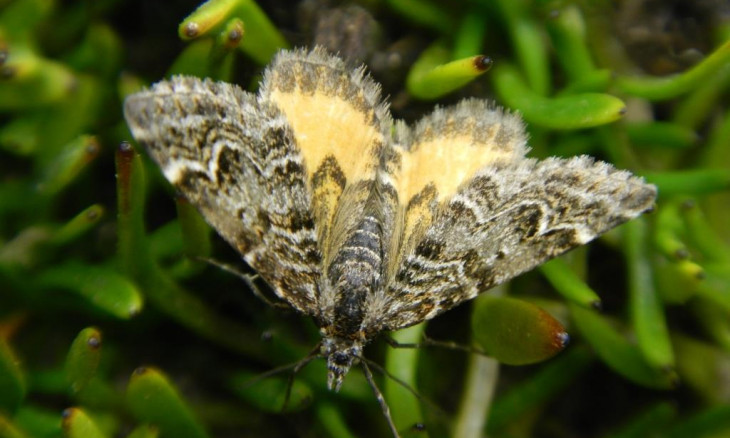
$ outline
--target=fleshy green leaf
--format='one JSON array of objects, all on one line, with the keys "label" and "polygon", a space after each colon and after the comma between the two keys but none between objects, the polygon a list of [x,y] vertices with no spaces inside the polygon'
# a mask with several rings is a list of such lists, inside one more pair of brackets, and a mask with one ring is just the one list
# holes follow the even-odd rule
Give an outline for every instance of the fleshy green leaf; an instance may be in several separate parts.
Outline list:
[{"label": "fleshy green leaf", "polygon": [[665,402],[661,402],[652,406],[644,412],[641,413],[628,424],[621,427],[621,429],[607,436],[607,438],[644,438],[663,430],[667,427],[670,422],[676,415],[676,408],[669,403]]},{"label": "fleshy green leaf", "polygon": [[258,376],[250,373],[238,373],[231,380],[233,390],[244,400],[261,410],[269,413],[301,411],[313,400],[313,394],[311,389],[302,379],[294,379],[291,384],[289,397],[286,401],[287,388],[290,383],[286,376],[274,376],[250,383]]},{"label": "fleshy green leaf", "polygon": [[632,324],[636,333],[639,348],[651,366],[661,369],[671,369],[674,365],[674,357],[663,307],[656,290],[648,252],[649,243],[647,225],[644,218],[638,218],[625,225],[624,230],[627,266],[629,279],[629,307],[631,314]]},{"label": "fleshy green leaf", "polygon": [[600,298],[571,268],[562,258],[556,258],[540,266],[541,271],[557,291],[565,298],[586,307],[599,308],[601,304]]},{"label": "fleshy green leaf", "polygon": [[134,429],[126,438],[157,438],[159,435],[159,430],[157,427],[150,425],[143,425]]},{"label": "fleshy green leaf", "polygon": [[14,421],[17,426],[28,433],[31,437],[38,438],[56,438],[62,435],[61,421],[59,421],[59,414],[57,410],[49,410],[43,409],[31,404],[26,403],[17,411],[14,417]]},{"label": "fleshy green leaf", "polygon": [[521,416],[544,403],[546,403],[559,392],[579,377],[592,361],[590,352],[583,348],[572,348],[551,361],[544,364],[541,369],[525,381],[513,387],[509,391],[496,399],[490,412],[487,424],[490,431],[497,431],[511,422],[520,421]]},{"label": "fleshy green leaf", "polygon": [[492,61],[487,57],[479,55],[451,61],[449,53],[439,42],[424,51],[419,58],[413,65],[408,75],[406,85],[410,94],[419,99],[435,99],[462,87],[484,73],[491,67]]},{"label": "fleshy green leaf", "polygon": [[137,287],[124,276],[120,274],[113,268],[87,265],[77,262],[71,261],[45,270],[37,277],[37,284],[42,287],[67,289],[80,295],[97,308],[109,314],[125,320],[136,315],[142,310],[143,298]]},{"label": "fleshy green leaf", "polygon": [[211,252],[211,242],[210,238],[211,230],[200,214],[188,201],[180,197],[176,199],[177,211],[182,233],[185,253],[189,256],[209,257]]},{"label": "fleshy green leaf", "polygon": [[494,86],[499,95],[509,107],[520,111],[526,121],[547,128],[561,130],[577,129],[593,127],[613,122],[619,119],[625,111],[625,106],[622,100],[608,94],[590,93],[577,94],[552,98],[546,98],[533,92],[527,87],[514,67],[505,62],[499,62],[494,68],[492,74]]},{"label": "fleshy green leaf", "polygon": [[538,96],[545,96],[549,94],[552,85],[547,47],[542,28],[532,14],[532,10],[525,1],[499,0],[495,3],[504,18],[521,72],[525,75],[528,86],[532,93]]},{"label": "fleshy green leaf", "polygon": [[62,148],[56,157],[48,163],[36,188],[45,195],[52,195],[57,193],[63,189],[74,180],[85,167],[96,157],[99,152],[100,147],[95,137],[85,135],[79,137],[62,147]]},{"label": "fleshy green leaf", "polygon": [[29,436],[19,429],[11,420],[0,414],[0,438],[29,438]]},{"label": "fleshy green leaf", "polygon": [[201,5],[191,14],[180,23],[178,31],[181,38],[190,39],[209,34],[216,34],[222,31],[228,24],[230,18],[239,18],[243,23],[244,35],[240,45],[242,50],[260,64],[266,64],[278,50],[288,47],[288,44],[276,27],[253,0],[209,0]]},{"label": "fleshy green leaf", "polygon": [[11,412],[15,411],[25,397],[26,389],[25,378],[18,359],[5,340],[0,337],[0,411]]},{"label": "fleshy green leaf", "polygon": [[[419,400],[401,384],[389,378],[384,379],[384,394],[391,407],[391,412],[394,423],[398,429],[404,429],[424,421]],[[385,366],[388,372],[412,388],[417,388],[417,368],[420,352],[418,348],[389,348],[387,352]],[[392,338],[397,342],[403,344],[416,344],[421,340],[426,324],[417,324],[417,325],[392,333]]]},{"label": "fleshy green leaf", "polygon": [[50,243],[56,245],[63,245],[78,238],[100,222],[104,215],[104,208],[98,203],[87,208],[63,225],[58,229],[54,231]]},{"label": "fleshy green leaf", "polygon": [[163,373],[153,368],[143,367],[135,370],[128,385],[126,395],[128,407],[138,420],[156,425],[160,430],[162,438],[207,438],[208,436],[203,426],[195,416],[177,390]]},{"label": "fleshy green leaf", "polygon": [[62,428],[63,426],[64,437],[69,438],[106,438],[107,436],[87,414],[85,411],[80,408],[69,408],[63,411]]},{"label": "fleshy green leaf", "polygon": [[672,98],[698,87],[708,78],[730,63],[730,42],[725,42],[704,60],[687,71],[682,73],[666,77],[619,77],[616,81],[617,86],[625,93],[653,100],[663,100]]},{"label": "fleshy green leaf", "polygon": [[660,196],[685,195],[699,195],[728,190],[730,189],[730,170],[720,169],[703,169],[699,169],[645,173],[644,176],[648,182],[657,185]]},{"label": "fleshy green leaf", "polygon": [[448,10],[442,9],[440,5],[428,0],[386,0],[388,6],[409,20],[419,24],[441,32],[449,32],[453,27],[453,23]]},{"label": "fleshy green leaf", "polygon": [[90,327],[81,331],[72,344],[66,360],[66,375],[73,392],[78,392],[85,388],[88,383],[95,375],[100,359],[100,351],[102,338],[101,333],[96,327]]},{"label": "fleshy green leaf", "polygon": [[514,365],[523,365],[542,361],[553,356],[563,349],[567,342],[568,337],[562,325],[546,312],[533,304],[515,298],[483,296],[476,304],[472,317],[472,331],[474,339],[485,351],[489,355],[503,363]]},{"label": "fleshy green leaf", "polygon": [[669,389],[674,387],[677,381],[676,374],[672,371],[662,370],[651,367],[636,346],[632,344],[618,332],[606,318],[593,311],[577,305],[571,305],[571,314],[574,322],[582,335],[602,360],[613,369],[625,377],[637,383],[648,387],[660,389]]},{"label": "fleshy green leaf", "polygon": [[28,47],[17,43],[13,48],[12,55],[3,67],[5,77],[0,82],[0,110],[4,111],[13,110],[25,110],[34,109],[56,103],[71,95],[77,80],[73,71],[66,65],[55,61],[40,57]]}]

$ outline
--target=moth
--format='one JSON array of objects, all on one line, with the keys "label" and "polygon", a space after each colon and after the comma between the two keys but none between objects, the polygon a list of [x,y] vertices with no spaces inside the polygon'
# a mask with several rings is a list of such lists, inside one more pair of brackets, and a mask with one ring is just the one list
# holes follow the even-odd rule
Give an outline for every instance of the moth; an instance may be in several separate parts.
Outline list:
[{"label": "moth", "polygon": [[398,330],[427,320],[570,249],[585,244],[610,229],[652,208],[657,189],[631,174],[585,156],[568,159],[550,158],[540,161],[524,157],[529,146],[521,117],[483,100],[467,99],[452,107],[438,108],[411,127],[393,120],[376,84],[361,67],[354,69],[321,48],[281,51],[265,70],[258,94],[250,93],[230,84],[184,76],[172,77],[126,99],[124,113],[134,138],[145,147],[171,184],[198,208],[208,223],[255,269],[281,300],[316,322],[322,334],[317,355],[327,360],[329,389],[338,390],[351,367],[359,362],[382,402],[362,355],[363,347],[381,332]]}]

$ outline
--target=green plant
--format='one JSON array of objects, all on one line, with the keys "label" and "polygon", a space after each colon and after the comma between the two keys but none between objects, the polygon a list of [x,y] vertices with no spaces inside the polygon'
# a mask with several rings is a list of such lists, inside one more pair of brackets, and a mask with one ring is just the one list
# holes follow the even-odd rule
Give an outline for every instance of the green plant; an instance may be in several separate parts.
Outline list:
[{"label": "green plant", "polygon": [[[258,374],[304,357],[318,338],[313,324],[266,307],[234,277],[190,258],[214,256],[237,262],[184,199],[177,199],[174,214],[170,190],[145,158],[135,152],[120,114],[122,98],[168,72],[258,83],[255,76],[296,27],[278,8],[265,9],[272,19],[250,0],[219,0],[206,3],[179,24],[179,35],[191,41],[178,50],[172,25],[191,11],[171,3],[142,16],[143,4],[110,0],[63,3],[50,0],[5,0],[0,7],[0,437],[119,436],[365,436],[385,433],[385,424],[363,376],[352,372],[339,395],[326,392],[324,363],[315,360],[297,375],[284,417],[280,413],[287,390],[286,373],[246,386]],[[423,395],[424,403],[392,379],[384,379],[383,389],[405,437],[416,423],[427,427],[415,436],[600,436],[720,436],[729,432],[730,390],[725,378],[730,364],[730,256],[728,221],[730,119],[726,99],[730,82],[730,25],[693,11],[708,21],[696,43],[710,41],[705,58],[691,66],[664,76],[636,74],[640,61],[627,55],[629,43],[611,26],[622,17],[606,2],[473,0],[450,8],[444,1],[392,0],[379,4],[365,2],[389,36],[404,43],[373,50],[415,60],[402,74],[373,65],[374,75],[392,76],[386,92],[398,98],[393,111],[404,117],[462,96],[495,96],[501,104],[521,112],[529,125],[534,156],[593,154],[640,174],[660,188],[656,213],[621,227],[588,248],[579,249],[520,278],[501,290],[520,302],[496,301],[495,292],[428,325],[431,337],[488,345],[505,325],[490,326],[493,320],[535,311],[537,305],[562,322],[575,340],[568,350],[547,362],[522,368],[499,366],[490,358],[435,349],[401,350],[374,344],[367,354]],[[393,335],[399,342],[417,342],[427,327],[419,326]],[[519,337],[499,343],[510,355],[524,358]],[[495,60],[491,72],[473,68],[480,52]],[[590,420],[574,422],[575,412]]]}]

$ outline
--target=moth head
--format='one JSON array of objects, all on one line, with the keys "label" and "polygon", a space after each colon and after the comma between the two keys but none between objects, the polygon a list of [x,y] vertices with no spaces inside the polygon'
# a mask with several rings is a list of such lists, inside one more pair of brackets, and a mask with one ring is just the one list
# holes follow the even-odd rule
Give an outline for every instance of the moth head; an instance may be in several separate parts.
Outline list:
[{"label": "moth head", "polygon": [[362,346],[359,341],[337,338],[324,338],[322,342],[321,353],[327,359],[328,377],[328,387],[330,390],[339,391],[345,376],[353,364],[357,363],[362,350]]}]

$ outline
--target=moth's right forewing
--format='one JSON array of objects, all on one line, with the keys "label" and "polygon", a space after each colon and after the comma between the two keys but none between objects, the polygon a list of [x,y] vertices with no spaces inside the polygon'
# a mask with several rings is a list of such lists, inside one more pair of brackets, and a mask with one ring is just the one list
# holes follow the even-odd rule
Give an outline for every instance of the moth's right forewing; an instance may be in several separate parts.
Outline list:
[{"label": "moth's right forewing", "polygon": [[206,219],[274,289],[277,295],[304,313],[310,313],[316,306],[320,259],[305,166],[286,120],[276,108],[233,85],[188,77],[177,77],[158,83],[149,90],[130,96],[125,103],[125,116],[135,139],[144,145],[172,185],[197,207]]}]

